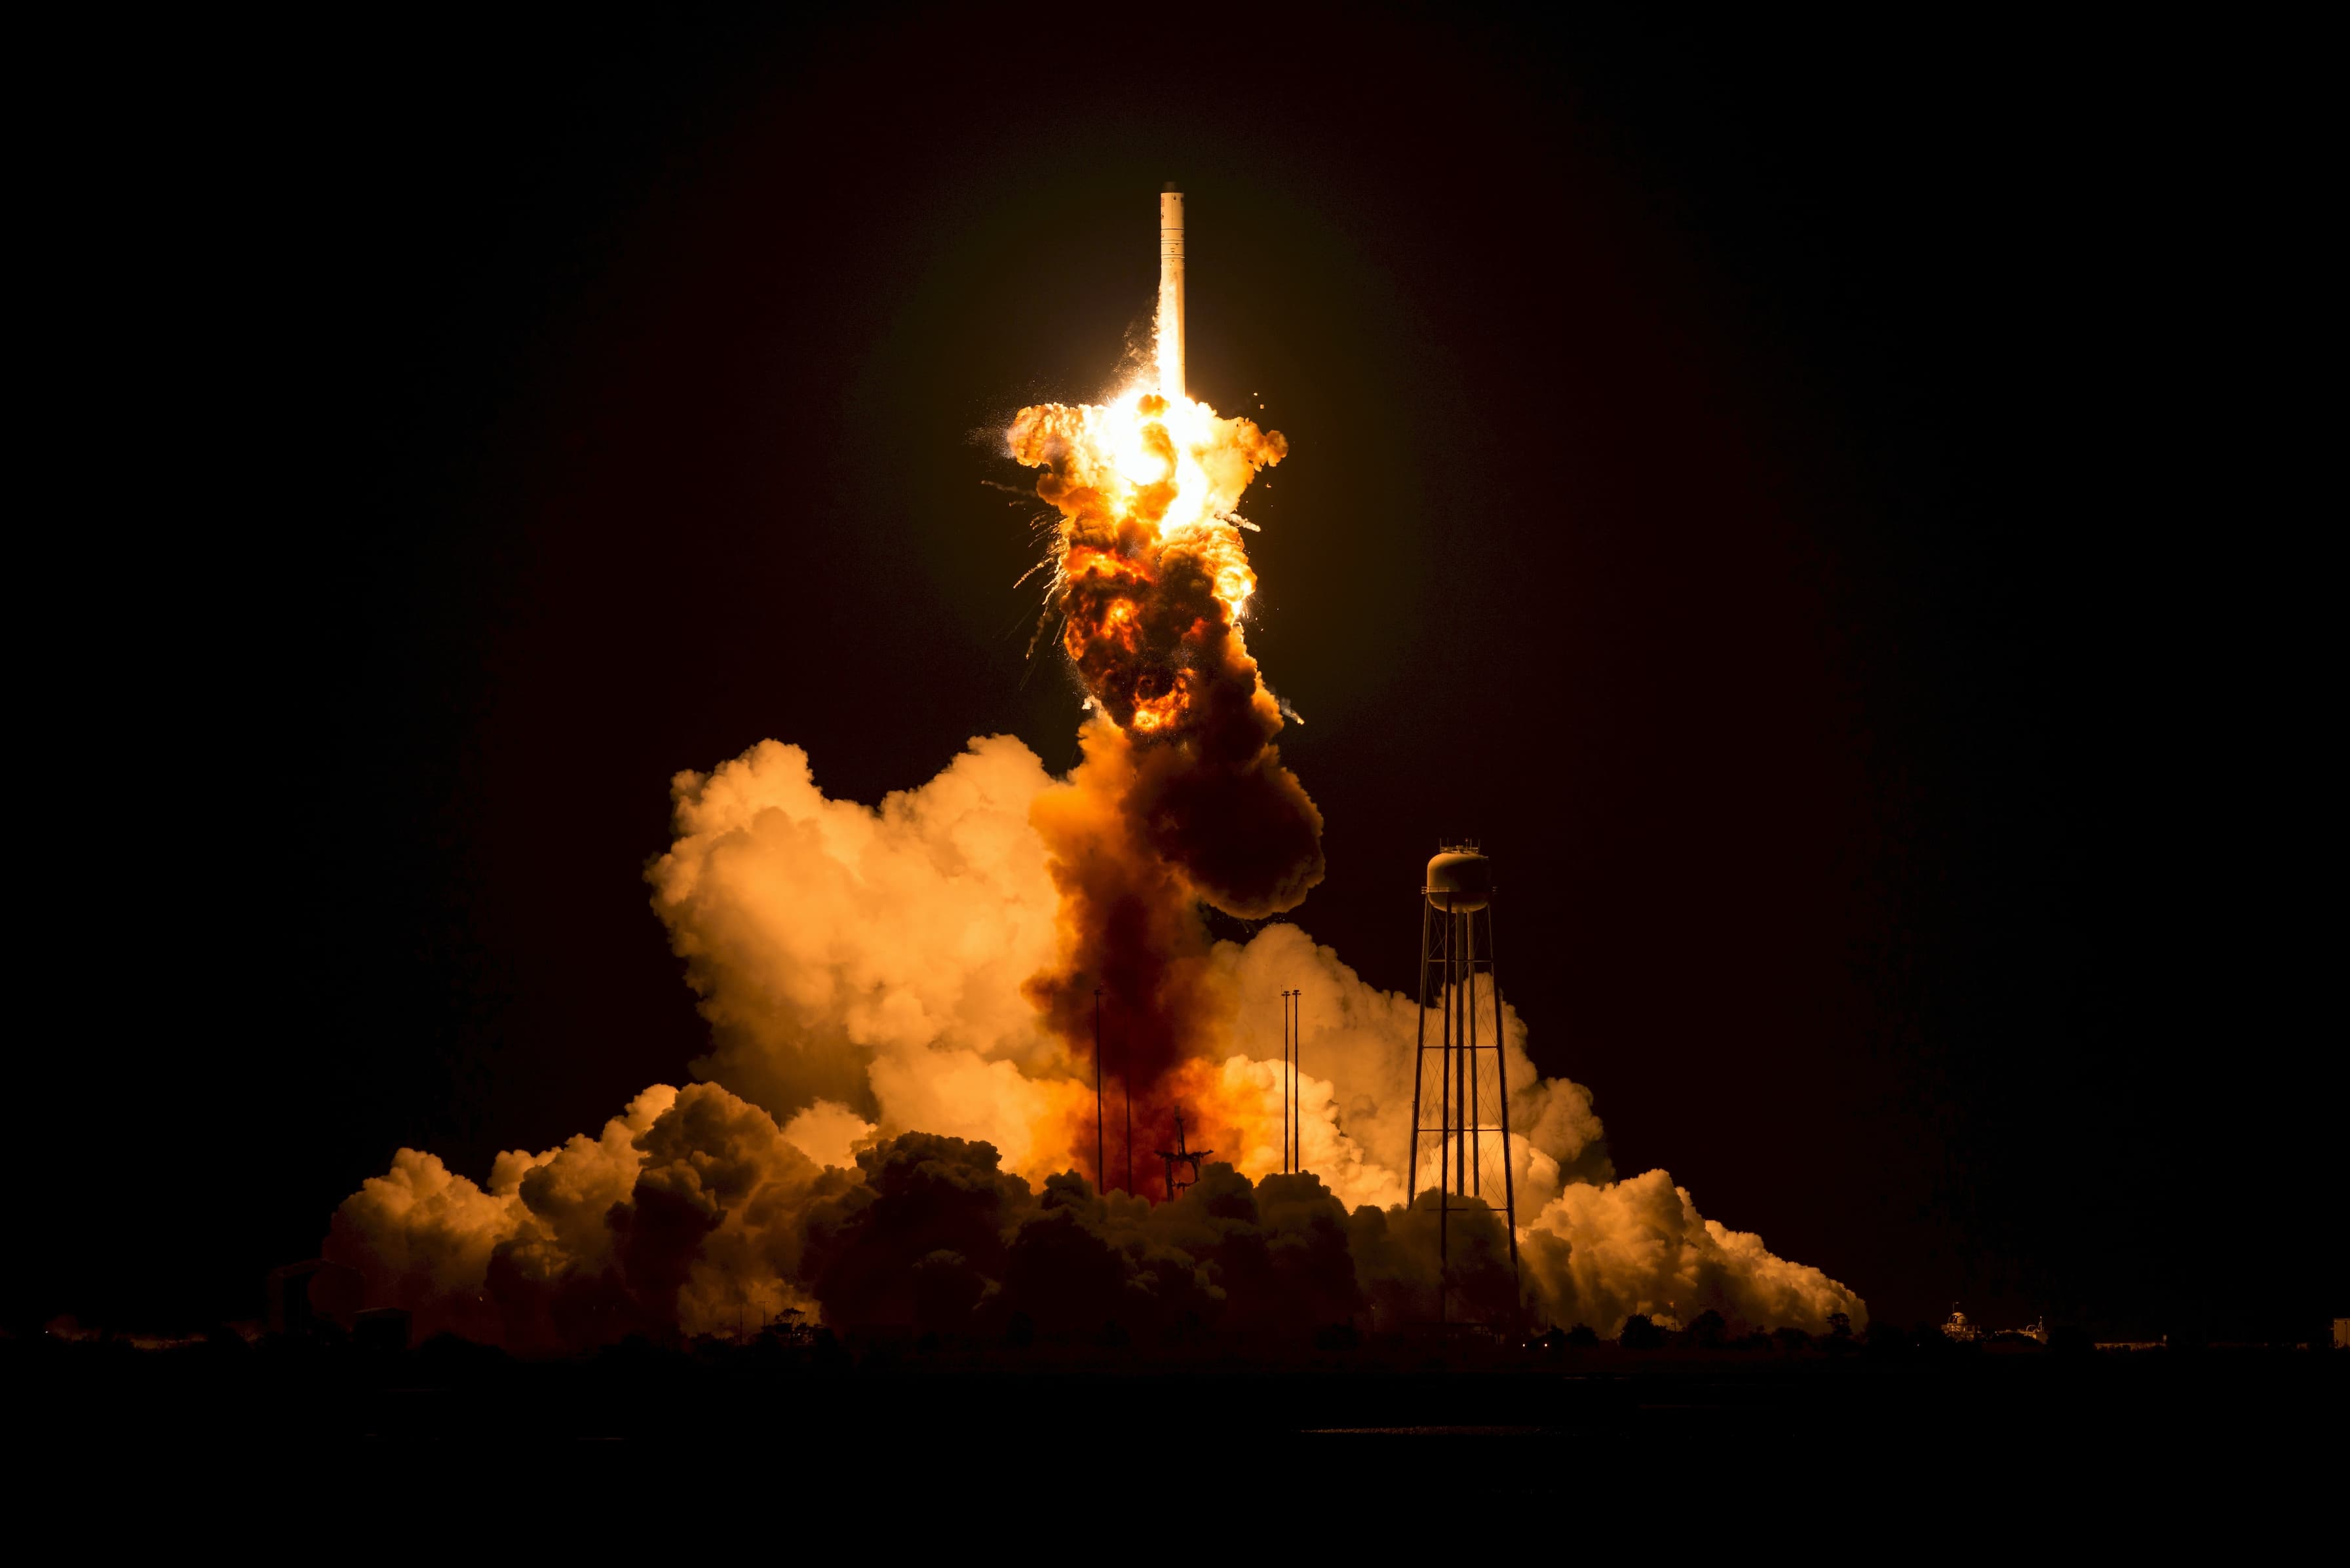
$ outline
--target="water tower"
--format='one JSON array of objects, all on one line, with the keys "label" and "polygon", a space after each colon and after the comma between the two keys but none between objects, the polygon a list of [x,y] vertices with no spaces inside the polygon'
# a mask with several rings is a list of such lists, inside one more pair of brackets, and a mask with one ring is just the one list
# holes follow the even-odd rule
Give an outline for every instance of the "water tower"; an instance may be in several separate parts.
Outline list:
[{"label": "water tower", "polygon": [[1471,1198],[1497,1211],[1507,1237],[1513,1273],[1518,1266],[1502,1012],[1493,947],[1492,866],[1473,841],[1443,844],[1426,867],[1413,1107],[1413,1141],[1408,1166],[1408,1201],[1416,1201],[1425,1167],[1439,1195],[1440,1271],[1438,1311],[1444,1316],[1445,1280],[1450,1278],[1450,1213]]}]

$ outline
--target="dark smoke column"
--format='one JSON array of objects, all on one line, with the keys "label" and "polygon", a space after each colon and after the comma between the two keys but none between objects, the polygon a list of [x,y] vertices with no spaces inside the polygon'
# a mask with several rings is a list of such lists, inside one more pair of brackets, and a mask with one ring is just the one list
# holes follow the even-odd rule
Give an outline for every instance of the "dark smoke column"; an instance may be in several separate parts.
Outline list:
[{"label": "dark smoke column", "polygon": [[1091,700],[1082,764],[1031,810],[1061,894],[1062,954],[1024,988],[1076,1060],[1089,1056],[1094,987],[1106,989],[1129,1078],[1140,1096],[1180,1059],[1221,1053],[1229,1042],[1228,1005],[1211,984],[1201,901],[1245,919],[1293,909],[1322,877],[1321,816],[1274,744],[1284,717],[1245,646],[1243,614],[1256,587],[1236,507],[1256,472],[1286,457],[1286,441],[1244,419],[1226,419],[1183,392],[1184,271],[1182,193],[1160,192],[1158,379],[1104,405],[1044,405],[1023,410],[1008,433],[1011,456],[1041,471],[1035,492],[1060,513],[1045,618]]}]

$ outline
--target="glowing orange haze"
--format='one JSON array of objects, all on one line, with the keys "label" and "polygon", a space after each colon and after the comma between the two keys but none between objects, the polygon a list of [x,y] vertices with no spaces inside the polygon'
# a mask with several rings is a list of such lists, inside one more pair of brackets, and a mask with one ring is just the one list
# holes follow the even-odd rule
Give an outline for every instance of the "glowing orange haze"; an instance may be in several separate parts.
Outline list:
[{"label": "glowing orange haze", "polygon": [[[820,1307],[808,1257],[867,1184],[887,1141],[919,1133],[993,1145],[1010,1180],[1096,1170],[1094,1013],[1099,991],[1109,1068],[1108,1185],[1124,1184],[1126,1087],[1133,1091],[1132,1167],[1139,1193],[1158,1197],[1179,1105],[1191,1146],[1260,1179],[1281,1166],[1280,992],[1305,992],[1299,1188],[1355,1220],[1359,1283],[1432,1274],[1432,1242],[1402,1213],[1417,1002],[1372,988],[1292,923],[1269,923],[1244,944],[1211,940],[1201,904],[1254,921],[1295,908],[1322,877],[1321,817],[1274,744],[1285,715],[1246,649],[1243,620],[1255,587],[1236,507],[1255,473],[1288,455],[1283,437],[1188,399],[1139,387],[1097,404],[1024,409],[1006,433],[1009,455],[1040,471],[1035,493],[1054,508],[1045,622],[1088,693],[1081,763],[1057,780],[1016,739],[980,738],[931,782],[869,807],[822,794],[804,752],[769,740],[715,769],[674,779],[676,842],[646,873],[712,1034],[693,1086],[649,1088],[596,1137],[501,1155],[485,1188],[410,1148],[338,1210],[328,1251],[362,1271],[372,1305],[398,1302],[444,1325],[519,1345],[577,1345],[628,1322],[714,1333]],[[1701,1216],[1662,1170],[1616,1181],[1587,1089],[1534,1073],[1518,1016],[1502,1009],[1525,1293],[1537,1314],[1611,1333],[1630,1311],[1684,1320],[1711,1306],[1735,1322],[1821,1328],[1834,1311],[1864,1324],[1865,1307],[1840,1284]]]}]

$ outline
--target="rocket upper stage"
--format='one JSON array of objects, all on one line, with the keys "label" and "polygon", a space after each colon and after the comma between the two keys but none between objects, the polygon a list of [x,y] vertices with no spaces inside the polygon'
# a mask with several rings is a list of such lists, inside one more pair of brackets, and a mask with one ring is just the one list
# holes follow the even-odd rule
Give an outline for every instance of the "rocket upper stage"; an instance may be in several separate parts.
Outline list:
[{"label": "rocket upper stage", "polygon": [[1184,230],[1183,194],[1170,182],[1159,197],[1159,289],[1157,319],[1157,345],[1160,392],[1170,400],[1185,397],[1184,329]]}]

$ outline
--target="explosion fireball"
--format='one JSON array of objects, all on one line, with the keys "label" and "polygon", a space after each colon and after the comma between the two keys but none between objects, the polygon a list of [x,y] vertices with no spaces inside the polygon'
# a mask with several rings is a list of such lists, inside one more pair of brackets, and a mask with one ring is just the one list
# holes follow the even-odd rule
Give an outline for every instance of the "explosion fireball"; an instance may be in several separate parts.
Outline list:
[{"label": "explosion fireball", "polygon": [[[1060,780],[1011,737],[979,738],[934,781],[868,808],[824,797],[801,751],[769,741],[711,773],[674,780],[677,840],[647,876],[713,1037],[691,1087],[650,1087],[596,1137],[500,1156],[485,1188],[408,1148],[336,1211],[327,1254],[361,1271],[370,1304],[402,1304],[436,1328],[534,1350],[570,1349],[636,1334],[737,1332],[794,1312],[833,1326],[993,1334],[1017,1313],[1042,1329],[1286,1333],[1352,1319],[1380,1327],[1436,1316],[1435,1213],[1404,1204],[1417,1002],[1374,989],[1292,924],[1269,925],[1245,944],[1211,940],[1201,905],[1252,921],[1295,909],[1323,877],[1322,817],[1274,744],[1285,715],[1245,647],[1244,616],[1256,587],[1236,508],[1255,474],[1288,455],[1284,438],[1188,397],[1183,383],[1180,196],[1163,196],[1158,378],[1094,404],[1024,408],[1005,440],[1052,510],[1044,622],[1087,693],[1082,762]],[[1493,1320],[1527,1316],[1613,1331],[1631,1313],[1814,1330],[1866,1309],[1846,1287],[1700,1215],[1662,1170],[1616,1181],[1586,1088],[1534,1073],[1514,1011],[1502,1010],[1523,1275],[1512,1277],[1499,1218],[1454,1207],[1450,1299]],[[1095,1166],[1096,993],[1107,1003],[1108,1069],[1134,1103],[1135,1191]],[[1295,987],[1308,993],[1301,1094],[1302,1175],[1280,1175],[1284,1110],[1275,997]],[[1147,1151],[1166,1146],[1177,1106],[1218,1161],[1170,1202]]]},{"label": "explosion fireball", "polygon": [[1245,919],[1294,909],[1323,875],[1320,815],[1273,743],[1284,718],[1246,649],[1241,618],[1254,586],[1234,507],[1254,473],[1285,455],[1285,441],[1246,420],[1222,419],[1205,403],[1131,389],[1106,405],[1024,409],[1009,431],[1011,455],[1042,472],[1036,490],[1058,513],[1045,613],[1095,713],[1083,732],[1084,760],[1066,784],[1043,794],[1031,812],[1062,901],[1058,960],[1024,988],[1073,1054],[1091,1053],[1096,988],[1107,994],[1118,1023],[1118,1067],[1155,1137],[1172,1112],[1159,1088],[1178,1062],[1207,1054],[1230,1028],[1228,1002],[1206,981],[1210,944],[1197,908],[1202,902]]}]

